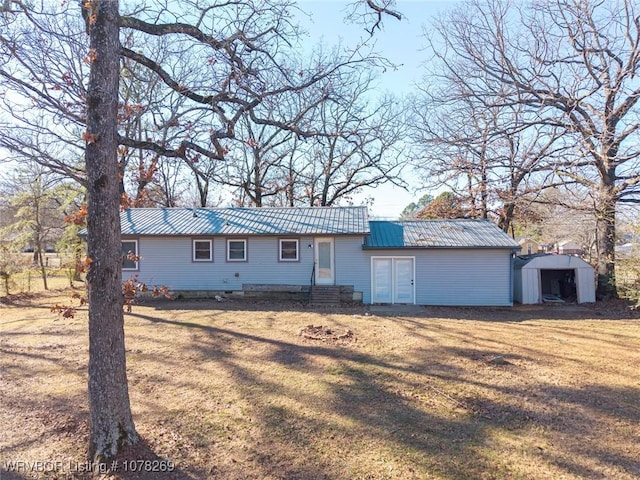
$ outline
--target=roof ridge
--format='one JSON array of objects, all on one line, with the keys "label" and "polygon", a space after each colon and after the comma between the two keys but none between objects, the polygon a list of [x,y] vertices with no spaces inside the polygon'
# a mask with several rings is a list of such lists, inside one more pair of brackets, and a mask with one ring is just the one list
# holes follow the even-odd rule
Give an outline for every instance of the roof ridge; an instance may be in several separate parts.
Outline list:
[{"label": "roof ridge", "polygon": [[488,219],[465,218],[453,219],[417,219],[395,220],[374,219],[369,220],[375,222],[400,223],[439,222],[488,222],[492,224],[497,225],[495,223]]},{"label": "roof ridge", "polygon": [[365,209],[368,207],[360,204],[355,206],[284,206],[276,207],[268,206],[264,207],[252,206],[222,207],[210,207],[194,206],[172,207],[163,206],[157,207],[129,207],[124,211],[133,210],[191,210],[195,209],[210,210],[264,210],[268,209],[273,210],[290,210],[313,209]]}]

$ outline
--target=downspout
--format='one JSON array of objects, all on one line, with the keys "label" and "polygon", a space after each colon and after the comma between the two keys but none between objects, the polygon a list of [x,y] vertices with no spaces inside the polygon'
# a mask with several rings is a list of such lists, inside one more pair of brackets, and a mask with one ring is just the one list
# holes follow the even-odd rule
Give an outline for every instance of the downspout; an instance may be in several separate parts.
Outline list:
[{"label": "downspout", "polygon": [[510,260],[509,281],[510,286],[509,293],[509,301],[511,306],[513,306],[514,300],[514,287],[515,289],[514,280],[514,270],[515,262],[516,250],[511,250]]}]

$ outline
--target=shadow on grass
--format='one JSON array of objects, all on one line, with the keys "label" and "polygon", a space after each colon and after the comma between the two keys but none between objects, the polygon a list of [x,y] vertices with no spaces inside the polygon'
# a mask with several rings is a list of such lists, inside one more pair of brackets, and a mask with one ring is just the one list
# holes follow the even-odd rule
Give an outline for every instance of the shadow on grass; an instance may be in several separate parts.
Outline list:
[{"label": "shadow on grass", "polygon": [[[634,453],[623,454],[617,451],[605,440],[580,442],[581,438],[588,440],[599,432],[594,427],[594,418],[599,414],[617,419],[616,423],[626,420],[629,425],[637,425],[640,420],[640,411],[637,407],[640,396],[640,388],[622,388],[600,385],[592,385],[581,388],[562,387],[546,385],[538,385],[534,393],[520,389],[500,388],[484,384],[488,388],[496,388],[505,397],[515,397],[531,399],[537,397],[536,407],[516,406],[484,398],[473,397],[464,399],[465,403],[472,406],[474,410],[489,418],[494,426],[504,429],[513,430],[530,425],[550,431],[561,432],[564,437],[572,440],[571,445],[562,446],[568,454],[555,456],[542,449],[539,453],[546,461],[580,478],[603,478],[603,473],[580,462],[584,459],[597,459],[601,465],[617,468],[629,474],[629,478],[640,478],[640,461]],[[639,432],[627,432],[628,438],[618,436],[617,441],[633,444]]]},{"label": "shadow on grass", "polygon": [[[346,474],[336,466],[335,458],[341,455],[331,443],[331,437],[361,441],[387,442],[411,457],[417,477],[430,470],[438,470],[448,479],[469,479],[470,468],[477,474],[492,467],[472,451],[485,440],[484,422],[463,413],[459,418],[445,418],[418,408],[384,382],[397,377],[398,373],[416,373],[412,368],[387,362],[371,355],[333,345],[301,345],[197,323],[168,320],[132,312],[132,316],[154,323],[169,323],[180,327],[200,330],[207,335],[194,341],[190,348],[200,353],[200,358],[214,358],[220,369],[229,372],[243,400],[251,403],[253,411],[261,426],[258,434],[252,436],[247,459],[256,478],[319,479],[341,479]],[[264,363],[299,372],[311,372],[329,393],[327,403],[293,384],[283,384],[242,364],[237,357],[229,352],[231,336],[253,344],[266,344],[271,347],[265,353]],[[312,358],[322,357],[339,362],[339,368],[329,375],[313,366]],[[366,478],[370,465],[363,465],[361,470],[347,473],[352,478]],[[308,414],[292,408],[286,402],[308,406]],[[333,413],[328,417],[311,414],[323,410]],[[336,422],[336,417],[356,426],[348,427]],[[361,446],[351,445],[355,449],[342,455],[354,455]],[[473,458],[472,466],[463,458]],[[318,441],[328,444],[317,445]]]},{"label": "shadow on grass", "polygon": [[[253,433],[248,460],[257,475],[251,478],[338,479],[346,474],[334,465],[341,455],[353,455],[355,451],[331,444],[334,436],[366,442],[385,442],[408,458],[414,467],[406,472],[407,478],[420,478],[430,471],[448,479],[480,478],[490,471],[498,477],[519,474],[483,448],[497,429],[511,431],[540,427],[563,434],[589,438],[599,430],[590,423],[592,416],[580,417],[580,411],[587,410],[617,416],[632,423],[640,421],[640,412],[632,405],[640,400],[640,392],[635,388],[618,389],[603,385],[578,389],[542,384],[508,388],[463,378],[460,367],[435,363],[426,355],[421,356],[419,364],[409,365],[404,362],[390,362],[377,356],[334,345],[306,345],[189,321],[175,321],[132,312],[132,316],[157,324],[169,324],[199,331],[205,335],[193,337],[189,349],[198,353],[200,359],[213,359],[222,371],[229,372],[243,399],[250,402],[260,425],[259,434]],[[569,406],[545,416],[523,404],[516,405],[478,397],[450,398],[449,413],[431,411],[415,396],[404,394],[429,385],[435,380],[480,386],[506,398],[523,398],[540,405],[549,397]],[[639,471],[633,457],[622,454],[603,444],[594,450],[592,442],[576,442],[557,456],[546,450],[535,454],[539,459],[571,475],[589,478],[601,476],[602,472],[582,462],[581,458],[597,458],[601,466],[627,471],[632,479]],[[262,365],[315,375],[328,393],[321,400],[290,383],[286,385],[244,364],[230,346],[234,337],[246,343],[247,348],[268,346],[262,357]],[[500,353],[500,349],[456,348],[440,347],[449,350],[450,355],[481,363]],[[329,373],[319,370],[314,360],[318,358],[329,359],[336,364]],[[274,400],[275,396],[309,406],[308,413]],[[523,353],[509,357],[514,361],[535,363],[535,351],[530,358]],[[372,469],[348,472],[351,477],[366,476]],[[332,416],[313,415],[314,410],[331,412]],[[627,403],[611,405],[622,398],[629,398]],[[413,374],[414,380],[406,380],[407,374]],[[571,425],[562,420],[571,417]]]},{"label": "shadow on grass", "polygon": [[456,320],[467,320],[495,322],[521,322],[540,319],[559,320],[575,320],[579,321],[587,319],[606,320],[640,319],[640,310],[634,310],[631,303],[624,300],[614,300],[606,302],[598,302],[594,304],[542,304],[524,305],[516,304],[512,307],[462,307],[426,306],[423,315],[429,317]]},{"label": "shadow on grass", "polygon": [[[158,397],[144,399],[150,410],[169,416],[193,415],[168,419],[167,431],[193,437],[188,444],[205,457],[226,447],[235,435],[244,435],[242,448],[234,447],[243,456],[218,464],[215,457],[206,465],[185,462],[172,472],[140,470],[115,473],[124,480],[155,478],[234,478],[259,479],[424,478],[432,475],[452,480],[522,476],[488,447],[496,430],[515,432],[535,427],[575,437],[579,440],[554,451],[545,449],[531,453],[531,461],[554,465],[560,472],[583,478],[603,478],[601,467],[629,473],[629,479],[640,475],[636,457],[616,451],[615,445],[592,442],[604,426],[589,424],[596,414],[611,416],[632,425],[640,423],[638,388],[602,385],[575,387],[535,382],[503,386],[473,376],[473,369],[492,356],[502,353],[501,343],[491,337],[491,327],[475,338],[473,328],[468,333],[472,345],[459,347],[464,334],[419,318],[398,318],[409,335],[419,335],[424,348],[407,360],[398,355],[379,355],[340,345],[306,343],[293,335],[290,341],[211,324],[213,314],[203,322],[172,320],[133,312],[128,315],[151,325],[184,328],[186,344],[164,350],[162,342],[173,346],[175,332],[168,328],[155,336],[143,329],[134,333],[144,339],[149,352],[138,352],[128,339],[127,344],[141,360],[166,369],[148,370],[138,380],[141,389],[153,383],[159,390]],[[231,419],[215,408],[215,392],[203,391],[197,376],[229,374],[235,394],[248,408]],[[84,400],[61,393],[59,398],[12,398],[12,410],[51,408],[58,417],[67,411],[76,424],[88,415],[77,405]],[[76,363],[64,358],[66,351],[47,352],[44,346],[15,353],[18,358],[57,363],[71,371]],[[163,459],[153,451],[153,438],[127,450],[119,457],[119,461],[149,461],[160,466]],[[165,388],[175,394],[191,389],[197,396],[179,407],[180,411],[167,410]],[[52,441],[59,435],[72,434],[80,438],[82,432],[65,424],[43,425]],[[524,365],[535,364],[538,352],[522,347],[508,358]],[[429,338],[429,329],[444,331],[455,347],[443,345]],[[437,405],[428,404],[427,386],[436,385],[449,396],[439,395]],[[314,382],[321,387],[322,396],[306,390],[304,382]],[[463,396],[481,388],[496,394],[491,396]],[[552,412],[544,414],[536,408],[548,402]],[[513,375],[527,375],[526,367],[512,369]],[[584,459],[589,457],[599,460],[595,469]],[[43,373],[36,369],[22,373],[33,377]],[[520,403],[499,401],[514,398],[528,400]],[[203,429],[214,428],[217,438]],[[217,413],[208,418],[205,408]],[[395,473],[389,473],[387,465],[394,465]],[[376,451],[377,459],[366,455]]]},{"label": "shadow on grass", "polygon": [[516,304],[512,307],[445,306],[393,305],[378,307],[380,314],[366,304],[354,303],[330,307],[315,307],[304,301],[281,301],[235,298],[231,297],[220,302],[213,299],[187,299],[181,298],[170,300],[163,298],[141,299],[139,303],[162,311],[183,310],[267,311],[282,312],[311,312],[323,314],[339,313],[344,314],[363,314],[368,311],[374,316],[412,318],[436,318],[456,320],[466,320],[508,322],[522,322],[539,319],[573,320],[596,319],[605,320],[640,319],[640,309],[633,309],[633,304],[623,299],[591,304],[544,304],[524,305]]},{"label": "shadow on grass", "polygon": [[[0,458],[0,479],[64,478],[83,479],[95,478],[89,471],[90,466],[81,453],[88,444],[89,434],[89,415],[86,398],[86,373],[87,351],[86,346],[72,343],[77,340],[75,329],[67,332],[53,332],[57,343],[41,343],[30,341],[26,343],[12,342],[1,344],[0,351],[2,358],[2,380],[11,385],[0,392],[0,403],[5,413],[12,417],[19,425],[20,436],[3,438],[2,454]],[[123,480],[152,479],[190,479],[189,475],[159,457],[144,440],[124,450],[114,461],[119,467],[110,473]],[[54,450],[52,458],[21,458],[21,452],[37,449],[39,444],[56,444],[63,439],[66,451]],[[48,332],[30,333],[31,339],[46,336]]]},{"label": "shadow on grass", "polygon": [[131,445],[122,450],[110,465],[116,468],[109,469],[111,474],[122,480],[152,480],[156,479],[161,480],[187,480],[195,478],[186,472],[178,467],[169,459],[163,458],[157,455],[145,439],[140,439],[135,445]]},{"label": "shadow on grass", "polygon": [[0,466],[0,479],[5,480],[27,480],[29,477],[26,476],[26,473],[24,474],[20,472],[13,471],[13,469],[9,470],[8,470],[2,466]]}]

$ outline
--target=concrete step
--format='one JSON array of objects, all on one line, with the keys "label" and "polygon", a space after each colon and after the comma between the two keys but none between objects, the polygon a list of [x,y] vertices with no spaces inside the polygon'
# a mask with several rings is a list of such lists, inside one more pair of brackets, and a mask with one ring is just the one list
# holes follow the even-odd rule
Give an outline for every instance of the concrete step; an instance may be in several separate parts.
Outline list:
[{"label": "concrete step", "polygon": [[340,286],[330,286],[314,285],[311,290],[311,305],[340,305]]}]

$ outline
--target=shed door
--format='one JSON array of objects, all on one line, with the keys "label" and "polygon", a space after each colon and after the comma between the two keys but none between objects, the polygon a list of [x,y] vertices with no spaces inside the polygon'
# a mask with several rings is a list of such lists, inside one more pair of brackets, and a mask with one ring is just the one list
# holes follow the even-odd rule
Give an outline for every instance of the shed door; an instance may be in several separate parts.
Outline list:
[{"label": "shed door", "polygon": [[374,257],[372,260],[372,303],[401,303],[414,304],[414,259],[411,257]]}]

